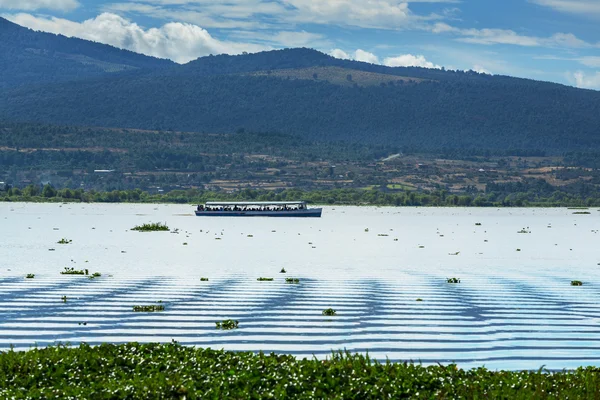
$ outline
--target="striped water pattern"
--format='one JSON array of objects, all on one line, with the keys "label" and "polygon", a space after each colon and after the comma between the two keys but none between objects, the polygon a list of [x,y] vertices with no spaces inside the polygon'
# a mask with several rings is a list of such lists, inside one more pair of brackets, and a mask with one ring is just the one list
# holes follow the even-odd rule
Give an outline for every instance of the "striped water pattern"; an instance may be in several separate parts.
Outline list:
[{"label": "striped water pattern", "polygon": [[[139,234],[126,231],[141,217],[120,220],[124,211],[113,220],[106,221],[107,211],[99,205],[89,205],[76,212],[59,211],[65,220],[43,221],[54,216],[43,205],[25,206],[16,219],[5,206],[0,213],[13,229],[0,238],[0,349],[23,349],[60,343],[179,342],[186,345],[241,351],[260,351],[323,358],[338,350],[366,353],[379,360],[422,362],[426,364],[455,362],[462,367],[484,366],[494,369],[572,368],[600,363],[600,271],[595,260],[596,219],[573,219],[570,212],[534,210],[502,211],[502,219],[488,211],[433,210],[429,216],[423,210],[329,209],[331,220],[263,223],[173,217],[179,208],[155,214],[182,228],[183,235]],[[102,271],[100,278],[58,274],[65,264]],[[239,328],[231,331],[216,330],[215,321],[239,319]],[[133,312],[133,306],[155,304],[164,304],[165,312]],[[52,244],[63,235],[75,239],[72,245],[62,247]],[[515,233],[525,223],[534,229],[530,237]],[[322,316],[322,311],[330,307],[338,311],[335,317]],[[300,278],[300,284],[285,284],[285,277]],[[486,231],[476,231],[473,221],[482,221]],[[445,282],[451,275],[462,279],[457,285]],[[585,281],[582,287],[570,286],[572,278]],[[272,282],[257,282],[259,276],[274,277]],[[23,277],[29,271],[37,273],[33,280]],[[60,225],[60,233],[49,230]],[[289,273],[278,273],[284,265]]]}]

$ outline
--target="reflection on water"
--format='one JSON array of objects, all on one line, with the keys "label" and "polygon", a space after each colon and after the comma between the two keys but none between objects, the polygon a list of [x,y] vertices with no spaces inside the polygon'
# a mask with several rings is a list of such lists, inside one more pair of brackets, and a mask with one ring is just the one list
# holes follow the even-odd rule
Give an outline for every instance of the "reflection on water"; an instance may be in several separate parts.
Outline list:
[{"label": "reflection on water", "polygon": [[[237,350],[264,350],[325,358],[333,348],[367,352],[375,358],[395,360],[419,360],[426,363],[455,361],[465,367],[485,365],[490,368],[565,368],[598,363],[600,359],[600,327],[598,230],[600,226],[597,209],[586,215],[575,215],[568,209],[499,209],[373,208],[344,207],[326,208],[321,219],[288,219],[193,217],[193,206],[167,205],[45,204],[3,203],[0,212],[0,348],[12,344],[19,348],[62,342],[180,341],[185,344]],[[146,222],[164,222],[179,233],[138,233],[128,229]],[[133,313],[132,306],[163,303],[167,311],[156,313]],[[103,273],[93,281],[84,276],[60,275],[66,267]],[[214,322],[230,318],[240,320],[239,330],[216,331]],[[325,318],[320,312],[332,306],[338,316]],[[285,284],[285,277],[300,278],[300,284]],[[257,277],[274,277],[274,282],[257,282]],[[462,279],[458,284],[445,283],[450,276]],[[582,287],[571,287],[571,279],[585,282]],[[62,238],[73,241],[69,244],[56,244]],[[24,279],[27,273],[35,273],[35,279]]]}]

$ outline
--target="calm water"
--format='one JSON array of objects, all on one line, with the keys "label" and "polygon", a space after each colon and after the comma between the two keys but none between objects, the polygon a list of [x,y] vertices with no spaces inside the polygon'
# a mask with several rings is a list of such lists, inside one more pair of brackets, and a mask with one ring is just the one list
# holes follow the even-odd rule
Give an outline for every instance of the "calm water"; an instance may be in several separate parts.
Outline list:
[{"label": "calm water", "polygon": [[[235,350],[272,351],[325,358],[333,348],[370,353],[374,358],[448,363],[456,362],[463,367],[486,366],[490,368],[531,369],[542,366],[557,369],[600,363],[600,256],[599,245],[600,213],[592,208],[589,215],[573,215],[574,210],[555,209],[358,208],[346,207],[326,208],[322,219],[290,219],[194,217],[192,206],[164,205],[48,204],[0,203],[0,348],[40,346],[58,342],[178,341],[185,344]],[[180,233],[141,233],[128,230],[136,224],[161,221]],[[66,266],[103,273],[97,280],[59,274]],[[160,299],[167,309],[159,313],[134,313],[131,306],[157,303]],[[217,331],[213,322],[230,318],[240,320],[239,330]],[[338,311],[337,317],[322,317],[321,310],[331,307]],[[299,285],[284,284],[284,277],[300,278]],[[460,284],[446,284],[448,276],[462,279]],[[255,281],[260,276],[276,278],[272,283]],[[583,280],[583,287],[571,287],[570,280]],[[74,240],[69,245],[56,244],[62,238]],[[26,273],[35,273],[35,279],[24,279]],[[283,266],[288,274],[278,273]]]}]

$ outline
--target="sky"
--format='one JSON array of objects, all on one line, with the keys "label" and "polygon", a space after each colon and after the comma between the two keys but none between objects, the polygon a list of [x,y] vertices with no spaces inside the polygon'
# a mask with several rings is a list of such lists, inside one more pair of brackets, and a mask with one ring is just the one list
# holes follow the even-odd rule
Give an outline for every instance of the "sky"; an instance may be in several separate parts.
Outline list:
[{"label": "sky", "polygon": [[310,47],[339,58],[346,58],[392,66],[415,66],[467,70],[556,82],[583,88],[600,90],[600,0],[131,0],[0,0],[0,16],[32,29],[83,38],[182,63],[211,54],[252,52],[291,47]]}]

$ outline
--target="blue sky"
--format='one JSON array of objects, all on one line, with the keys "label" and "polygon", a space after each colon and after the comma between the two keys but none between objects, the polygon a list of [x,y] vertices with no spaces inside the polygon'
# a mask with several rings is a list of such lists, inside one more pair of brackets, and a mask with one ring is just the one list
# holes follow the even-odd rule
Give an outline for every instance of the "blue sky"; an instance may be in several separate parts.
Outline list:
[{"label": "blue sky", "polygon": [[84,38],[183,63],[208,54],[252,52],[287,47],[311,47],[335,56],[394,66],[416,65],[425,67],[469,70],[558,82],[579,87],[600,90],[600,0],[227,0],[0,0],[0,15],[30,28]]}]

